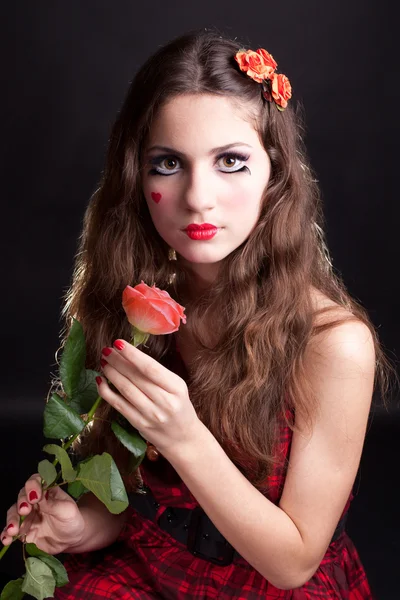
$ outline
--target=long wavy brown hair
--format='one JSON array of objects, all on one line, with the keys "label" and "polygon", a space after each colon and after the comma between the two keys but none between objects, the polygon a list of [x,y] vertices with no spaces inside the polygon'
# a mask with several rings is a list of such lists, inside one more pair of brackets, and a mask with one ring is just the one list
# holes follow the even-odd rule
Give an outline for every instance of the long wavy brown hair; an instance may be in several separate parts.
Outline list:
[{"label": "long wavy brown hair", "polygon": [[[133,79],[112,130],[101,180],[88,205],[78,246],[71,286],[66,293],[62,313],[64,319],[60,349],[64,344],[74,316],[83,325],[87,346],[87,368],[100,369],[101,349],[119,337],[130,340],[131,329],[121,305],[123,288],[143,281],[168,291],[179,302],[186,306],[188,328],[198,348],[187,382],[191,400],[199,416],[241,471],[258,489],[263,490],[274,462],[279,422],[283,415],[290,428],[295,429],[295,421],[287,416],[299,411],[311,422],[318,403],[307,380],[303,362],[305,349],[313,336],[348,319],[364,322],[372,332],[376,353],[376,380],[385,406],[390,379],[396,372],[383,350],[375,329],[365,309],[349,295],[340,276],[334,271],[324,236],[324,220],[318,186],[308,163],[302,140],[303,127],[291,101],[283,113],[262,98],[260,85],[240,71],[233,57],[242,45],[213,31],[202,30],[188,33],[168,43],[148,59]],[[141,186],[142,154],[152,122],[161,106],[182,94],[202,94],[223,95],[249,111],[271,163],[271,175],[264,195],[259,221],[247,239],[223,261],[217,282],[196,298],[190,297],[191,274],[160,236],[152,222]],[[137,488],[140,472],[129,474],[128,453],[110,431],[110,423],[116,416],[114,410],[104,402],[92,427],[76,441],[74,450],[81,457],[107,450],[114,456],[129,490]],[[165,364],[176,351],[172,336],[151,336],[144,351]],[[332,307],[315,308],[312,298],[312,290],[318,290],[335,305],[333,317],[317,322],[318,313],[332,311]]]}]

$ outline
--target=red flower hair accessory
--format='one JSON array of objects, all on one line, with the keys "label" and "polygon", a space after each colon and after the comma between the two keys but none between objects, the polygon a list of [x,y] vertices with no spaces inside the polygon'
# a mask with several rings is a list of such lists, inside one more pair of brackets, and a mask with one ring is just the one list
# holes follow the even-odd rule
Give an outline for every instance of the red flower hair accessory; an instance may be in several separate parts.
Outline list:
[{"label": "red flower hair accessory", "polygon": [[244,72],[255,81],[262,84],[262,95],[268,101],[273,100],[280,111],[283,111],[287,106],[287,101],[291,98],[292,92],[291,86],[288,78],[284,75],[275,73],[277,64],[272,55],[264,49],[260,47],[257,51],[240,49],[235,55],[235,59],[239,65],[240,70]]}]

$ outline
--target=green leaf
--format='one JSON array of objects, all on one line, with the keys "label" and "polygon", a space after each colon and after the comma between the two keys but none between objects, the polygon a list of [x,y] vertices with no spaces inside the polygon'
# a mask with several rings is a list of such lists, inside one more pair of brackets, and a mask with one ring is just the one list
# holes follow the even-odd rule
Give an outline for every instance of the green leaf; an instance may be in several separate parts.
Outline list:
[{"label": "green leaf", "polygon": [[83,369],[80,374],[79,382],[77,388],[73,391],[73,395],[71,397],[66,399],[66,403],[79,414],[87,414],[90,410],[98,397],[98,392],[95,378],[101,374],[95,370],[87,369]]},{"label": "green leaf", "polygon": [[69,484],[67,488],[67,493],[71,495],[74,499],[78,500],[83,494],[88,492],[90,490],[87,490],[81,481],[77,480],[73,481],[75,482],[69,483]]},{"label": "green leaf", "polygon": [[86,350],[85,339],[82,327],[78,320],[73,319],[73,323],[64,347],[60,362],[60,366],[59,370],[60,376],[64,390],[68,397],[72,398],[80,380],[81,373],[85,366],[86,354]]},{"label": "green leaf", "polygon": [[23,578],[20,578],[15,580],[9,581],[3,589],[0,596],[0,600],[21,600],[25,594],[24,593],[21,588],[22,588]]},{"label": "green leaf", "polygon": [[68,575],[66,570],[63,564],[54,556],[50,555],[38,558],[47,565],[51,570],[55,579],[55,583],[57,587],[61,587],[66,585],[69,581]]},{"label": "green leaf", "polygon": [[110,425],[114,433],[119,440],[131,453],[128,464],[129,473],[132,473],[137,470],[146,455],[147,444],[139,433],[124,416],[117,412],[116,416],[116,420]]},{"label": "green leaf", "polygon": [[41,560],[50,567],[54,575],[57,587],[61,587],[67,584],[69,581],[66,569],[60,561],[55,557],[45,552],[40,549],[33,543],[26,543],[25,548],[26,552],[31,556],[39,558]]},{"label": "green leaf", "polygon": [[35,557],[30,557],[25,560],[26,574],[21,587],[22,591],[31,595],[38,600],[43,600],[49,597],[54,597],[55,583],[55,579],[51,568],[41,560]]},{"label": "green leaf", "polygon": [[147,445],[145,441],[136,429],[132,428],[132,431],[127,431],[122,427],[114,420],[111,425],[111,428],[118,440],[137,458],[143,458],[146,452]]},{"label": "green leaf", "polygon": [[126,507],[129,503],[125,487],[119,471],[117,466],[111,457],[110,482],[111,500],[117,507],[117,503],[120,503],[122,506],[126,501]]},{"label": "green leaf", "polygon": [[101,455],[95,455],[89,461],[82,465],[78,476],[83,485],[95,495],[99,500],[103,502],[111,513],[118,514],[124,511],[129,504],[127,494],[122,479],[116,466],[110,454],[105,452]]},{"label": "green leaf", "polygon": [[45,482],[47,486],[51,485],[55,480],[57,476],[57,472],[55,467],[49,460],[45,459],[40,461],[38,465],[38,471],[42,478]]},{"label": "green leaf", "polygon": [[48,444],[43,447],[44,451],[50,454],[55,455],[61,465],[63,480],[65,481],[72,482],[75,480],[77,473],[73,467],[69,456],[66,450],[61,447],[54,444]]},{"label": "green leaf", "polygon": [[81,470],[82,466],[91,460],[92,456],[88,456],[77,464],[75,468],[77,472],[77,479],[71,483],[68,484],[67,491],[71,496],[77,500],[84,494],[89,491],[78,478]]},{"label": "green leaf", "polygon": [[135,457],[132,455],[130,455],[128,461],[128,467],[127,465],[128,473],[130,474],[134,473],[138,468],[143,460],[145,456],[145,455],[139,458],[139,459]]},{"label": "green leaf", "polygon": [[53,393],[45,407],[44,412],[44,427],[43,431],[45,437],[53,439],[63,439],[82,431],[86,425],[86,424],[76,412],[68,406],[58,394]]}]

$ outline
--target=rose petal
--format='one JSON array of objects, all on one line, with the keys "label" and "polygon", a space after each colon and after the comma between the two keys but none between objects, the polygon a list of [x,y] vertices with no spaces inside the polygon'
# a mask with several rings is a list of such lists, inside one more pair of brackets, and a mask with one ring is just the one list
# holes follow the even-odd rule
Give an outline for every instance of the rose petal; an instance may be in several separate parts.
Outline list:
[{"label": "rose petal", "polygon": [[126,286],[124,290],[123,291],[123,298],[129,299],[131,296],[136,297],[144,297],[144,295],[137,286],[134,288],[130,286]]},{"label": "rose petal", "polygon": [[[151,300],[145,299],[136,301],[132,309],[131,313],[127,312],[127,316],[130,323],[136,327],[141,331],[156,335],[171,333],[179,328],[179,318],[171,319],[170,316],[167,305],[156,306],[153,304],[159,301],[155,300]],[[170,311],[174,310],[170,307]],[[177,314],[174,312],[175,318]]]},{"label": "rose petal", "polygon": [[142,281],[142,282],[133,288],[141,293],[146,297],[154,298],[158,298],[159,296],[159,290],[153,286],[154,287],[151,287],[146,284]]},{"label": "rose petal", "polygon": [[271,54],[266,51],[265,49],[261,48],[260,47],[257,51],[262,57],[266,65],[270,66],[273,72],[277,67],[277,63]]}]

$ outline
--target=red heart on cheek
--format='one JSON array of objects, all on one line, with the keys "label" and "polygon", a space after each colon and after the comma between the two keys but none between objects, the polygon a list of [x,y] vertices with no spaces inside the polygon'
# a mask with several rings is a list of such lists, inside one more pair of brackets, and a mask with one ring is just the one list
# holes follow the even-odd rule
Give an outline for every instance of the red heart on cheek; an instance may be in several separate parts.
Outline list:
[{"label": "red heart on cheek", "polygon": [[152,192],[151,195],[152,199],[157,203],[161,200],[161,196],[162,197],[160,193]]}]

